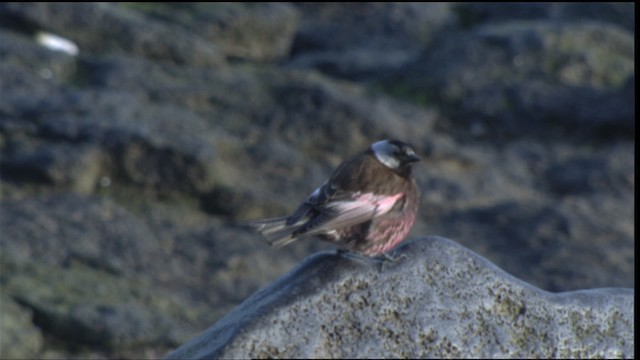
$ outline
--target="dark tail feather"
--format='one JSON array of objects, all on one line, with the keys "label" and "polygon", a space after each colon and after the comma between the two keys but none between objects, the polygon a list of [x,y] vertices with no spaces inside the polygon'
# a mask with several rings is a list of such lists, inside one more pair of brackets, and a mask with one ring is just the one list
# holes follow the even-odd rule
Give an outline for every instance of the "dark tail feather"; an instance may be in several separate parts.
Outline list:
[{"label": "dark tail feather", "polygon": [[300,223],[291,225],[286,224],[288,217],[278,217],[280,218],[275,218],[253,221],[248,224],[264,236],[266,240],[271,246],[278,247],[284,246],[298,239],[293,234],[301,225]]}]

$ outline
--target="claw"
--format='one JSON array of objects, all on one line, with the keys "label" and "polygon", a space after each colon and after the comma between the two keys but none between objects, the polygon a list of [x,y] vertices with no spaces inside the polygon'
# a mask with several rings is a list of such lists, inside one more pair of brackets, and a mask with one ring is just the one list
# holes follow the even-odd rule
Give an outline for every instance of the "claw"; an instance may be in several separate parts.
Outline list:
[{"label": "claw", "polygon": [[341,256],[366,264],[371,264],[372,262],[379,263],[385,260],[377,257],[371,257],[357,253],[342,249],[336,249],[336,253]]},{"label": "claw", "polygon": [[386,253],[384,253],[381,255],[385,258],[383,259],[392,262],[394,262],[399,261],[399,260],[408,258],[409,257],[405,254],[401,254],[395,257],[390,255]]}]

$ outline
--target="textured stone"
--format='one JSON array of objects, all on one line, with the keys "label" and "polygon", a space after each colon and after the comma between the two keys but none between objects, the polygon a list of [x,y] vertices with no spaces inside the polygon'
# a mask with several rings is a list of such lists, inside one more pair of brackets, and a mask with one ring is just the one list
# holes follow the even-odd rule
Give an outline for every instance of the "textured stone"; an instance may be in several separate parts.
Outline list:
[{"label": "textured stone", "polygon": [[440,30],[451,24],[454,18],[450,3],[400,3],[331,3],[310,2],[296,4],[303,16],[295,39],[292,58],[288,65],[298,68],[312,68],[333,76],[353,80],[368,80],[383,77],[390,71],[398,68],[415,58],[423,48],[427,46]]},{"label": "textured stone", "polygon": [[[414,144],[425,161],[415,170],[423,196],[413,235],[441,234],[483,255],[514,276],[551,292],[600,287],[634,287],[635,79],[633,67],[634,5],[609,3],[466,4],[402,3],[314,4],[1,3],[0,8],[0,291],[2,295],[2,353],[31,358],[156,358],[218,320],[255,291],[277,278],[307,255],[330,247],[320,241],[300,241],[282,249],[272,249],[241,224],[246,220],[286,214],[326,178],[345,157],[382,138],[395,137]],[[40,30],[61,35],[80,47],[77,56],[53,50],[34,40]],[[395,81],[395,69],[418,83]]]},{"label": "textured stone", "polygon": [[295,8],[291,5],[286,3],[253,3],[230,2],[226,3],[190,3],[174,4],[170,3],[144,4],[129,4],[124,6],[138,9],[152,17],[175,24],[216,44],[227,57],[234,59],[261,61],[276,61],[287,57],[297,28],[299,15]]},{"label": "textured stone", "polygon": [[407,243],[392,254],[398,260],[381,262],[351,258],[331,253],[321,253],[307,259],[288,274],[253,295],[215,325],[169,355],[168,359],[197,358],[360,358],[364,357],[393,358],[454,357],[459,358],[533,357],[550,358],[575,357],[632,357],[634,353],[634,295],[631,289],[613,288],[595,289],[561,293],[550,293],[534,287],[511,276],[480,256],[444,238],[432,237]]},{"label": "textured stone", "polygon": [[0,298],[0,334],[0,358],[6,359],[25,358],[37,358],[43,347],[44,339],[42,334],[36,326],[32,322],[33,315],[31,311],[22,307],[11,299],[3,295]]},{"label": "textured stone", "polygon": [[[162,276],[160,268],[149,268],[163,263],[162,241],[138,218],[110,201],[93,196],[88,197],[71,194],[60,194],[52,196],[3,201],[0,222],[2,232],[1,291],[21,305],[21,313],[33,314],[32,324],[35,328],[25,326],[24,316],[6,317],[11,336],[22,330],[25,342],[35,343],[38,339],[33,333],[46,335],[79,348],[88,347],[109,352],[128,351],[153,344],[158,348],[170,348],[172,344],[180,344],[185,338],[185,332],[191,332],[183,311],[175,312],[178,299],[169,292],[160,291],[148,274]],[[47,346],[40,343],[29,352],[21,350],[21,356],[34,357]],[[3,300],[3,324],[5,319],[5,304]]]},{"label": "textured stone", "polygon": [[[210,190],[215,182],[215,164],[214,139],[204,118],[175,107],[150,104],[142,94],[111,91],[85,91],[69,90],[51,94],[47,97],[5,96],[0,103],[7,104],[6,111],[14,120],[4,120],[0,127],[7,140],[4,146],[6,153],[1,162],[6,178],[24,177],[23,173],[37,175],[25,177],[32,181],[42,179],[57,185],[70,184],[72,188],[91,193],[99,176],[119,177],[131,183],[171,191],[201,192]],[[28,124],[34,128],[29,134],[22,128]],[[31,139],[34,135],[47,141]]]},{"label": "textured stone", "polygon": [[140,13],[121,8],[115,4],[82,2],[74,4],[64,3],[42,3],[5,3],[0,8],[0,17],[9,18],[20,31],[36,32],[42,29],[67,38],[77,44],[80,54],[87,53],[98,55],[113,53],[129,53],[151,59],[198,66],[225,66],[225,61],[221,53],[213,43],[204,40],[196,34],[184,31],[170,24],[162,23],[147,18]]},{"label": "textured stone", "polygon": [[634,76],[634,34],[611,23],[589,22],[568,23],[549,21],[513,21],[508,22],[483,24],[469,31],[438,40],[422,57],[400,71],[400,75],[388,81],[388,86],[392,92],[405,92],[416,98],[435,98],[455,116],[455,121],[467,121],[473,135],[512,138],[520,134],[548,136],[585,135],[607,139],[611,134],[632,136],[635,125],[633,87],[627,84]]},{"label": "textured stone", "polygon": [[458,14],[463,25],[467,27],[483,23],[509,21],[517,19],[552,19],[556,21],[579,20],[577,21],[592,20],[603,22],[610,22],[633,31],[635,27],[635,4],[618,2],[562,2],[510,3],[506,2],[500,3],[463,2],[455,4],[455,9]]}]

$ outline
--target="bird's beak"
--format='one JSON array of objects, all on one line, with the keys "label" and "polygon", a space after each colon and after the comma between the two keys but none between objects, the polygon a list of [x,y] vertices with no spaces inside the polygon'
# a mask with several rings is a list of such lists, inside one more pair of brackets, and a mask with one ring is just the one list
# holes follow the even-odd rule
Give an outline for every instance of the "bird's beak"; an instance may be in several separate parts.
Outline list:
[{"label": "bird's beak", "polygon": [[407,162],[412,162],[410,163],[417,162],[422,161],[420,160],[422,159],[415,154],[409,154],[406,159]]}]

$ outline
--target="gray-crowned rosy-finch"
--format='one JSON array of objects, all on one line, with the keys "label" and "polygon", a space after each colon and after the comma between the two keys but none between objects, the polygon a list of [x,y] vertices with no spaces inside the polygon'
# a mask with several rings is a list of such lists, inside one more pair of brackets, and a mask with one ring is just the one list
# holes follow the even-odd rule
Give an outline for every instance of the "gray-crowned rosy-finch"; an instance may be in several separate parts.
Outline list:
[{"label": "gray-crowned rosy-finch", "polygon": [[341,249],[369,256],[381,255],[393,248],[406,237],[415,220],[418,205],[419,191],[412,174],[412,165],[421,159],[409,145],[397,140],[383,140],[373,144],[366,150],[342,163],[325,183],[314,191],[290,216],[255,221],[250,224],[264,235],[269,243],[277,247],[284,246],[302,237],[314,237],[337,244]]}]

